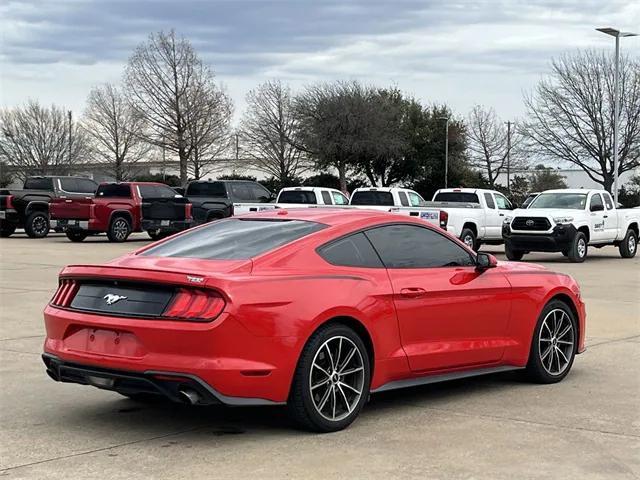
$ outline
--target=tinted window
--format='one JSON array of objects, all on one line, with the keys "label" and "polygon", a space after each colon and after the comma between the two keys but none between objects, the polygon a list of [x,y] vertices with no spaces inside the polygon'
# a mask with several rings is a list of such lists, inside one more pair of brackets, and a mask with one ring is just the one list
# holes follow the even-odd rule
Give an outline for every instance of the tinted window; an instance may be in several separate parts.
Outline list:
[{"label": "tinted window", "polygon": [[453,266],[466,266],[475,265],[473,258],[469,252],[443,235],[426,228],[410,225],[389,225],[367,230],[366,234],[378,253],[384,264],[388,268],[427,268]]},{"label": "tinted window", "polygon": [[507,198],[500,194],[495,194],[495,199],[499,210],[512,210],[513,208],[510,202]]},{"label": "tinted window", "polygon": [[248,259],[269,251],[305,236],[323,229],[325,225],[313,222],[293,220],[286,221],[276,220],[229,219],[213,222],[201,228],[195,229],[150,249],[140,254],[146,256],[175,257],[228,260],[237,259]]},{"label": "tinted window", "polygon": [[188,185],[186,192],[186,196],[198,196],[219,197],[226,198],[227,196],[225,185],[223,182],[193,182]]},{"label": "tinted window", "polygon": [[143,199],[152,198],[156,198],[156,189],[154,186],[148,185],[140,185],[138,186],[140,194]]},{"label": "tinted window", "polygon": [[577,193],[541,193],[531,202],[528,208],[542,208],[565,209],[576,209],[581,210],[585,208],[586,204],[587,194]]},{"label": "tinted window", "polygon": [[529,194],[529,195],[525,200],[522,205],[521,208],[527,208],[536,197],[538,194],[536,193],[534,194]]},{"label": "tinted window", "polygon": [[161,185],[140,185],[138,186],[142,199],[154,198],[175,198],[176,192],[169,187]]},{"label": "tinted window", "polygon": [[258,184],[250,184],[250,188],[253,196],[256,201],[269,201],[272,193],[265,188]]},{"label": "tinted window", "polygon": [[97,183],[90,179],[81,178],[77,178],[76,181],[78,190],[75,190],[79,193],[95,193],[97,187]]},{"label": "tinted window", "polygon": [[416,193],[412,192],[408,193],[411,205],[412,206],[420,206],[424,201],[424,200],[421,196]]},{"label": "tinted window", "polygon": [[24,185],[24,189],[45,190],[53,191],[53,183],[51,178],[43,178],[34,177],[26,179]]},{"label": "tinted window", "polygon": [[107,197],[130,198],[131,196],[131,192],[130,185],[126,184],[106,184],[102,185],[99,185],[96,193],[96,197]]},{"label": "tinted window", "polygon": [[299,204],[317,204],[315,192],[311,191],[297,190],[289,190],[287,191],[282,191],[279,196],[278,203]]},{"label": "tinted window", "polygon": [[410,206],[409,201],[407,195],[403,192],[398,192],[398,193],[400,200],[402,206]]},{"label": "tinted window", "polygon": [[323,203],[326,205],[331,205],[332,203],[331,197],[328,191],[322,191],[321,194],[323,199]]},{"label": "tinted window", "polygon": [[318,252],[326,261],[334,265],[356,267],[379,268],[383,266],[378,256],[369,241],[362,232],[338,240],[320,248]]},{"label": "tinted window", "polygon": [[440,192],[434,197],[433,201],[437,201],[459,203],[479,203],[478,195],[474,193],[462,192]]},{"label": "tinted window", "polygon": [[590,210],[593,211],[604,210],[604,205],[601,198],[600,194],[594,194],[591,199],[590,204]]},{"label": "tinted window", "polygon": [[338,192],[331,192],[333,199],[335,205],[346,205],[349,203],[347,198],[342,194]]},{"label": "tinted window", "polygon": [[609,210],[613,209],[613,202],[609,193],[605,193],[603,194],[606,206]]},{"label": "tinted window", "polygon": [[395,206],[391,192],[375,191],[357,191],[352,195],[350,204],[355,205],[387,206]]},{"label": "tinted window", "polygon": [[484,193],[484,197],[487,204],[487,207],[491,209],[495,209],[495,205],[492,194],[490,193]]}]

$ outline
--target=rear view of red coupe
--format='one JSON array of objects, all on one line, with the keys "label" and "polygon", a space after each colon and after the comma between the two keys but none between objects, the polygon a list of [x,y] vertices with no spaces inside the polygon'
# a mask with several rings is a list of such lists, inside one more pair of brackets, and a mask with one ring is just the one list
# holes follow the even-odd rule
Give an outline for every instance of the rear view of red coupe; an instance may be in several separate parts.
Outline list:
[{"label": "rear view of red coupe", "polygon": [[584,351],[585,309],[577,283],[571,277],[531,264],[499,263],[490,255],[474,252],[447,233],[416,218],[362,210],[303,209],[274,211],[217,221],[173,236],[103,265],[72,265],[62,271],[58,290],[44,312],[47,334],[43,356],[49,376],[57,381],[91,385],[142,400],[156,394],[195,405],[287,405],[294,419],[305,428],[323,432],[344,429],[357,418],[371,393],[492,372],[520,369],[535,383],[556,383],[569,373],[576,353]]}]

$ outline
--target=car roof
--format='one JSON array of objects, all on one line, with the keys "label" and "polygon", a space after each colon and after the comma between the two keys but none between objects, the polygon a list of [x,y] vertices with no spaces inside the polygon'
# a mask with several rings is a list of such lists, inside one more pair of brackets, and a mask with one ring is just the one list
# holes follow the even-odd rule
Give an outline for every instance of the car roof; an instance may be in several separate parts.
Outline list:
[{"label": "car roof", "polygon": [[374,221],[395,220],[404,220],[415,219],[416,217],[403,216],[393,217],[391,213],[375,210],[325,207],[327,208],[306,208],[274,209],[256,213],[247,214],[235,218],[249,218],[289,220],[296,220],[316,222],[331,226],[339,226],[369,220]]},{"label": "car roof", "polygon": [[549,190],[546,190],[540,193],[571,193],[584,194],[588,194],[592,192],[601,193],[606,193],[606,191],[604,190],[592,189],[553,189]]}]

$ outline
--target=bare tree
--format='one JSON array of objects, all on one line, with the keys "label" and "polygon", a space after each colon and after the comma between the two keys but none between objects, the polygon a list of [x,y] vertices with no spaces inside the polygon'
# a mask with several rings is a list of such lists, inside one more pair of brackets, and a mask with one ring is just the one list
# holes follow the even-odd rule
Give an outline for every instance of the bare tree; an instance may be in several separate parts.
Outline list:
[{"label": "bare tree", "polygon": [[[574,164],[584,170],[590,178],[611,192],[614,178],[613,152],[614,84],[614,61],[603,53],[592,51],[584,51],[563,56],[552,62],[552,71],[549,78],[541,81],[532,95],[524,97],[529,119],[522,127],[530,151],[553,160]],[[622,57],[620,65],[620,105],[619,174],[637,167],[640,163],[640,64],[639,60]]]},{"label": "bare tree", "polygon": [[297,125],[297,119],[294,108],[294,101],[289,87],[282,84],[280,80],[271,80],[262,84],[247,94],[247,106],[240,128],[240,136],[245,154],[249,159],[250,165],[257,170],[275,178],[283,185],[305,172],[310,167],[307,158],[296,145]]},{"label": "bare tree", "polygon": [[144,119],[128,102],[122,92],[115,86],[107,83],[91,90],[87,102],[87,108],[84,116],[83,127],[87,134],[89,142],[89,150],[94,161],[104,164],[104,170],[118,181],[129,180],[135,172],[135,164],[146,157],[150,153],[151,145],[142,139],[145,127]]},{"label": "bare tree", "polygon": [[85,142],[83,133],[72,119],[71,112],[54,105],[48,108],[41,105],[35,101],[30,101],[23,107],[0,110],[0,160],[16,168],[15,174],[22,179],[30,175],[43,175],[55,173],[70,173],[73,169],[73,165],[81,159],[85,152]]},{"label": "bare tree", "polygon": [[521,137],[517,132],[499,118],[494,109],[476,105],[471,111],[467,120],[467,127],[468,153],[470,165],[480,170],[485,174],[490,185],[494,186],[498,176],[509,168],[522,166],[522,158],[519,154],[520,141]]},{"label": "bare tree", "polygon": [[201,89],[192,91],[193,98],[190,103],[194,106],[187,113],[187,126],[191,152],[188,162],[188,172],[193,178],[198,179],[227,165],[221,157],[227,152],[230,146],[232,137],[230,124],[233,111],[233,103],[225,91],[210,83],[201,85]]},{"label": "bare tree", "polygon": [[125,82],[130,101],[134,107],[143,117],[147,125],[144,138],[150,143],[177,155],[180,163],[180,179],[184,184],[187,180],[189,159],[197,142],[190,139],[189,119],[202,118],[203,114],[197,110],[207,103],[200,97],[208,91],[213,83],[213,73],[199,58],[189,41],[182,37],[178,37],[173,30],[168,33],[161,32],[150,35],[149,40],[138,47],[130,58],[125,73]]}]

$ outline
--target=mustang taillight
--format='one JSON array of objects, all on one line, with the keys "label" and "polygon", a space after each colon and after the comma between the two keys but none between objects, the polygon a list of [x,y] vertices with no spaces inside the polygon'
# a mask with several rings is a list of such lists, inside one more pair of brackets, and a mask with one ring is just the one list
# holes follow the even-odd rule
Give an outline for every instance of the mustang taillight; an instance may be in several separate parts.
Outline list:
[{"label": "mustang taillight", "polygon": [[63,307],[68,307],[76,294],[78,289],[78,283],[74,280],[66,279],[62,279],[60,282],[59,287],[52,299],[51,302],[52,305]]},{"label": "mustang taillight", "polygon": [[448,212],[444,211],[440,211],[439,214],[439,221],[440,227],[446,230],[447,229],[448,219]]},{"label": "mustang taillight", "polygon": [[211,321],[221,314],[225,306],[225,301],[222,296],[214,292],[194,289],[179,289],[176,293],[172,301],[161,316],[165,317],[197,321]]}]

